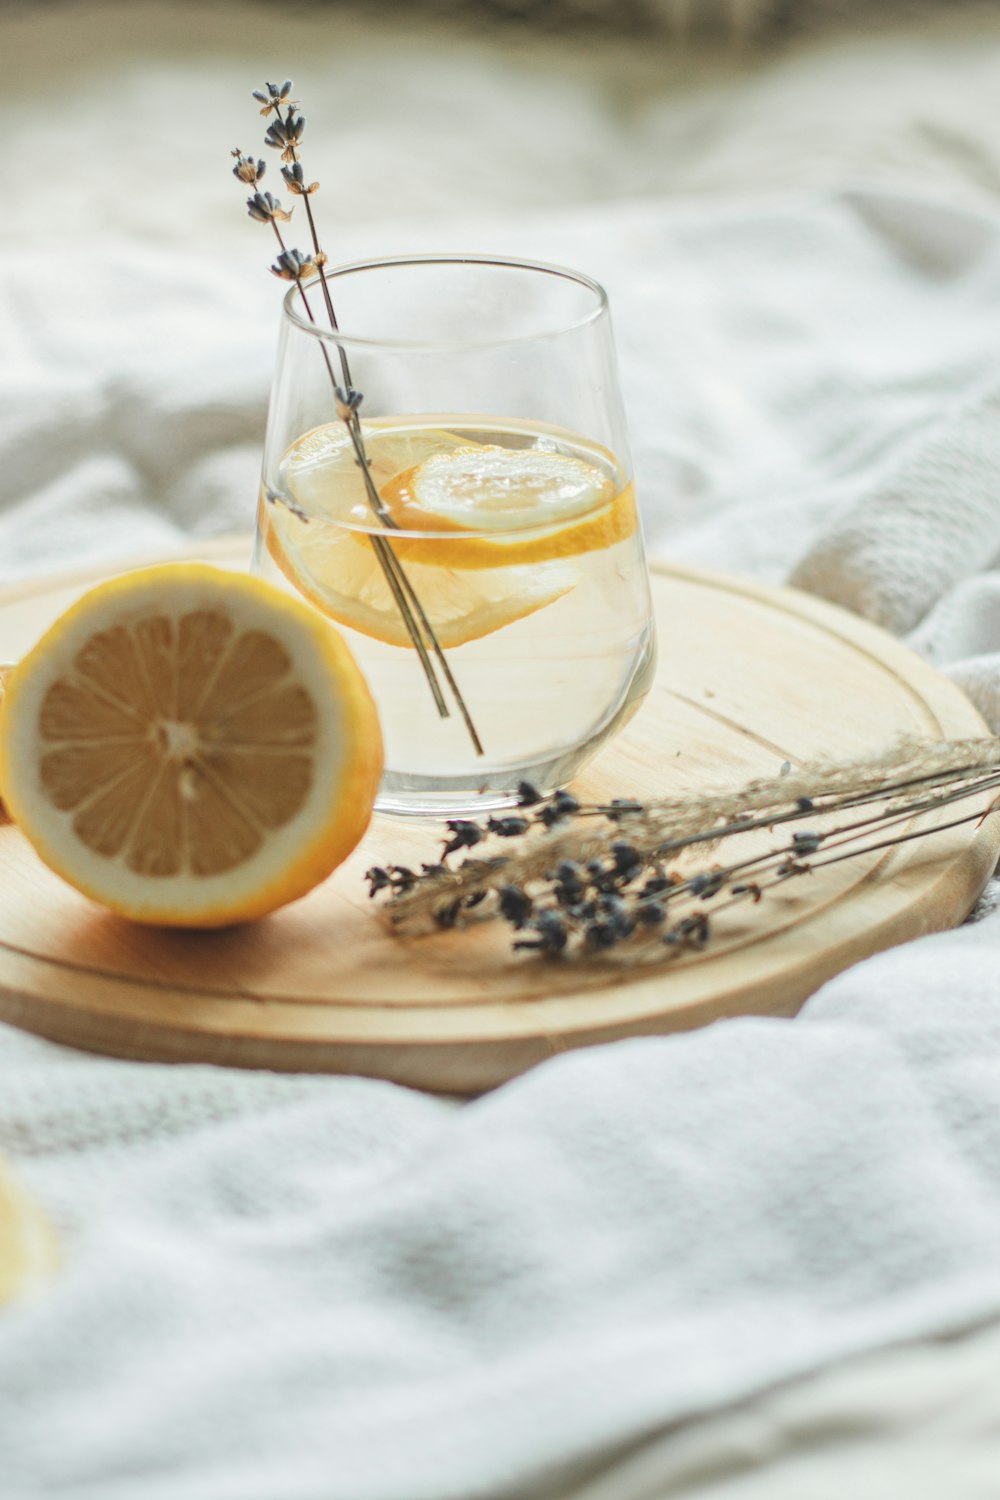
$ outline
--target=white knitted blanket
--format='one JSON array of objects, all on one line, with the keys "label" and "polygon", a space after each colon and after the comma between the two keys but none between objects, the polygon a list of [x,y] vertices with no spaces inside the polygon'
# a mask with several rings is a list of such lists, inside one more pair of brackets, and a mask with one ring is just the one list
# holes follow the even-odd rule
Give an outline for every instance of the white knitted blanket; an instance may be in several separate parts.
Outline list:
[{"label": "white knitted blanket", "polygon": [[[847,1354],[1000,1313],[1000,914],[977,923],[868,961],[826,987],[796,1023],[755,1019],[565,1056],[466,1107],[375,1082],[143,1066],[74,1055],[6,1029],[0,1031],[0,1135],[64,1229],[67,1268],[50,1290],[0,1320],[0,1449],[5,1500],[72,1494],[76,1499],[438,1500],[560,1493],[624,1448],[682,1418]],[[646,516],[654,548],[687,559],[800,582],[906,633],[965,685],[997,729],[1000,682],[1000,446],[995,351],[1000,344],[1000,226],[984,218],[885,196],[852,193],[760,208],[684,214],[648,205],[531,226],[535,253],[586,263],[610,283]],[[76,317],[54,322],[33,268],[5,263],[0,321],[24,354],[2,377],[0,556],[9,575],[75,554],[123,551],[248,521],[266,374],[258,355],[266,320],[241,320],[224,278],[175,257],[133,253],[81,267]]]},{"label": "white knitted blanket", "polygon": [[[797,1021],[726,1021],[705,1031],[567,1055],[481,1100],[464,1105],[360,1080],[149,1067],[74,1054],[0,1027],[0,1140],[61,1227],[66,1267],[45,1293],[0,1313],[1,1500],[650,1500],[690,1492],[671,1458],[673,1424],[842,1358],[1000,1316],[1000,912],[861,964],[824,988]],[[276,316],[261,280],[262,242],[221,229],[214,163],[192,168],[195,127],[211,134],[208,94],[246,67],[260,30],[297,41],[300,71],[338,68],[336,102],[344,112],[344,169],[370,222],[342,232],[338,255],[445,246],[494,249],[575,263],[610,286],[644,514],[653,551],[770,580],[788,580],[861,611],[904,637],[965,687],[1000,731],[1000,220],[872,188],[673,206],[664,200],[545,211],[551,188],[564,202],[661,186],[844,177],[833,137],[821,138],[840,88],[837,52],[773,80],[766,96],[752,78],[731,95],[727,131],[711,86],[671,113],[639,89],[596,118],[579,53],[541,75],[532,108],[528,49],[515,66],[502,50],[449,74],[434,52],[387,40],[377,99],[355,21],[191,5],[184,13],[193,36],[219,28],[211,65],[186,55],[164,7],[52,9],[44,78],[23,75],[20,10],[5,31],[5,67],[47,111],[23,115],[33,217],[16,201],[0,227],[0,578],[136,553],[250,525]],[[941,194],[963,163],[967,201],[996,175],[985,147],[975,160],[958,144],[995,96],[986,50],[969,35],[948,89],[933,88],[939,53],[886,48],[854,111],[839,114],[838,148],[862,167],[868,140],[882,142],[869,181],[908,161]],[[109,54],[140,12],[150,25],[147,52],[121,67],[121,96],[101,101],[75,68],[95,36]],[[81,140],[114,144],[106,179],[68,152],[70,111],[82,112]],[[953,1471],[929,1455],[906,1500],[954,1494]],[[911,134],[880,134],[889,77]],[[410,211],[410,223],[374,222],[384,197]],[[149,125],[175,117],[177,148]],[[302,42],[331,37],[328,63]]]}]

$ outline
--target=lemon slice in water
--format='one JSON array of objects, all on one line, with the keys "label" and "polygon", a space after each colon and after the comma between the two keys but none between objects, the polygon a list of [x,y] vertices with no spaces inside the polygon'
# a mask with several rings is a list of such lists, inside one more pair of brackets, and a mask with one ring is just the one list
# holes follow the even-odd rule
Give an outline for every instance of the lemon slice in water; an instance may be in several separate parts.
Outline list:
[{"label": "lemon slice in water", "polygon": [[[374,429],[365,433],[371,473],[391,524],[381,531],[404,568],[442,647],[454,647],[484,637],[553,603],[576,585],[580,575],[572,560],[583,553],[609,547],[633,534],[638,521],[631,485],[617,492],[607,470],[549,447],[471,443],[459,433],[429,427],[393,432]],[[368,534],[376,523],[342,432],[317,428],[292,451],[287,470],[292,505],[262,506],[260,526],[268,551],[283,573],[304,596],[342,624],[397,646],[412,644]]]}]

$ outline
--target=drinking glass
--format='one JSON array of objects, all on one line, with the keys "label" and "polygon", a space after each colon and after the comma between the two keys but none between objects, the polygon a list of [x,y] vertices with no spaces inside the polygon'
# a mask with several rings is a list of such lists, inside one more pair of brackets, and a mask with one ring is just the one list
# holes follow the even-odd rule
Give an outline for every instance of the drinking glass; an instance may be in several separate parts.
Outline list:
[{"label": "drinking glass", "polygon": [[566,783],[631,716],[649,688],[656,644],[644,549],[635,499],[606,293],[588,276],[555,266],[493,257],[430,255],[369,261],[311,271],[286,295],[268,421],[253,567],[311,602],[344,634],[372,691],[382,722],[387,760],[377,806],[385,812],[454,816],[512,804],[523,781],[546,793]]}]

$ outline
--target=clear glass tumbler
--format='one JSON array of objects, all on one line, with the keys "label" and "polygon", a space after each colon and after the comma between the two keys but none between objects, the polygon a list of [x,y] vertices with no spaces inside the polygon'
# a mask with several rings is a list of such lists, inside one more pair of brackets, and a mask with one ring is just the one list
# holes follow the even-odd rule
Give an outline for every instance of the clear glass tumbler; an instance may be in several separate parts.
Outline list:
[{"label": "clear glass tumbler", "polygon": [[264,458],[253,567],[308,599],[342,631],[371,687],[383,724],[387,764],[377,807],[386,812],[455,815],[511,804],[522,780],[546,793],[567,782],[636,709],[652,681],[655,645],[645,553],[636,505],[606,294],[596,281],[563,268],[507,259],[436,255],[366,262],[309,272],[285,297]]}]

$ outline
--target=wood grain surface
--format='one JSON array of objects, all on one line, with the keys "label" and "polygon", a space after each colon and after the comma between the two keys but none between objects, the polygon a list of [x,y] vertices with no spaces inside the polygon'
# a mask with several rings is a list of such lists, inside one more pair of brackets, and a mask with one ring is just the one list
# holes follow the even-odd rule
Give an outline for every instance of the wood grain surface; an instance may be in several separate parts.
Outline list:
[{"label": "wood grain surface", "polygon": [[[995,818],[827,868],[716,919],[711,946],[650,968],[624,969],[617,961],[553,962],[511,952],[506,926],[485,922],[465,932],[404,939],[389,932],[365,892],[362,873],[372,862],[431,860],[439,847],[434,826],[378,818],[354,856],[321,889],[253,926],[213,933],[170,933],[133,926],[93,906],[46,869],[13,826],[0,827],[0,1018],[63,1042],[129,1057],[312,1071],[360,1072],[446,1092],[485,1089],[567,1048],[633,1035],[678,1030],[740,1013],[791,1014],[830,975],[874,951],[956,923],[967,914],[996,863],[1000,832]],[[961,692],[890,637],[834,607],[795,592],[682,569],[653,570],[661,661],[653,693],[625,732],[598,757],[576,788],[585,796],[669,794],[776,774],[782,762],[877,752],[905,732],[936,738],[984,734],[984,724]],[[55,616],[98,576],[90,572],[0,593],[0,661],[16,660]],[[228,541],[201,547],[197,556],[241,567],[248,544]]]}]

